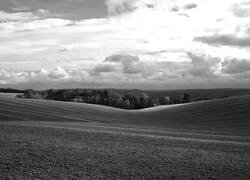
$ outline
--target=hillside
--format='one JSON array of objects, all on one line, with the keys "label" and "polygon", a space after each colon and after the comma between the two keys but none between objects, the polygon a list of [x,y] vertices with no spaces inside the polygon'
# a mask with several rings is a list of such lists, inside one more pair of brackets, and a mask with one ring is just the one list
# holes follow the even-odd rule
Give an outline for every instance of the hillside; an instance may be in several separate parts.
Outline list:
[{"label": "hillside", "polygon": [[210,100],[201,102],[197,102],[179,105],[169,105],[150,108],[142,110],[124,110],[98,105],[94,105],[79,103],[75,103],[55,101],[38,100],[30,99],[20,99],[9,97],[5,97],[5,95],[0,95],[0,119],[4,121],[60,121],[91,122],[96,123],[96,122],[117,124],[140,125],[153,127],[168,128],[194,129],[209,130],[234,131],[232,132],[246,133],[250,132],[250,113],[249,109],[250,105],[250,96],[239,96],[216,100]]},{"label": "hillside", "polygon": [[66,102],[15,98],[10,95],[0,94],[0,179],[95,179],[218,179],[250,179],[250,114],[249,110],[250,104],[250,96],[242,96],[177,105],[157,107],[139,110],[124,110],[105,106]]}]

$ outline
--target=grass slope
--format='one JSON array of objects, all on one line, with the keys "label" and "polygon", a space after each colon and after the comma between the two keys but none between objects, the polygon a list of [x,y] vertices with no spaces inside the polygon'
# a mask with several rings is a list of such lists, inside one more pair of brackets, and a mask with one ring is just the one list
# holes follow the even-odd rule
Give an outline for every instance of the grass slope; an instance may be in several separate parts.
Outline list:
[{"label": "grass slope", "polygon": [[142,110],[134,111],[123,110],[104,106],[76,103],[53,101],[39,100],[23,99],[19,99],[8,97],[4,97],[3,94],[0,98],[0,120],[11,121],[71,121],[103,123],[144,125],[144,126],[168,128],[191,129],[231,131],[235,133],[250,133],[250,96],[239,96],[223,99],[206,101],[180,105],[155,107]]},{"label": "grass slope", "polygon": [[136,111],[129,111],[104,106],[42,100],[20,99],[0,95],[0,179],[250,179],[250,96],[241,96],[224,99],[193,103],[176,106],[163,106]]}]

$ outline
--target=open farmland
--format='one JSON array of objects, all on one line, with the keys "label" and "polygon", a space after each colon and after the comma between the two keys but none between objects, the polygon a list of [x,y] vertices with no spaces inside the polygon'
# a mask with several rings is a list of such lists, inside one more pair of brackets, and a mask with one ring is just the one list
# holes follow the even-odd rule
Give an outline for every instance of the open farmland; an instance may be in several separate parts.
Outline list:
[{"label": "open farmland", "polygon": [[123,110],[104,106],[65,102],[27,99],[18,99],[2,94],[0,98],[0,179],[32,179],[36,178],[49,179],[250,179],[250,96],[247,95],[180,105],[164,106],[140,110]]}]

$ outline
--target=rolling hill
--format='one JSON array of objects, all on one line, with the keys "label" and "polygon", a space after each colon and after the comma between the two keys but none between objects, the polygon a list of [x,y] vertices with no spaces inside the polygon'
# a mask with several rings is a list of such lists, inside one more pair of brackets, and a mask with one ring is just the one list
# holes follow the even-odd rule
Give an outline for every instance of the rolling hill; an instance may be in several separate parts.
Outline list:
[{"label": "rolling hill", "polygon": [[169,105],[156,107],[140,110],[125,110],[104,106],[79,103],[75,103],[55,101],[38,100],[34,99],[21,99],[0,95],[0,117],[1,121],[52,121],[75,122],[103,123],[116,124],[141,125],[150,127],[171,128],[205,130],[226,131],[238,134],[250,133],[250,95],[238,96],[215,100],[211,100],[178,105]]},{"label": "rolling hill", "polygon": [[0,94],[0,179],[134,179],[250,179],[250,173],[250,96],[237,96],[223,99],[168,106],[161,106],[139,110],[125,110],[98,105],[33,99],[16,99],[12,95]]}]

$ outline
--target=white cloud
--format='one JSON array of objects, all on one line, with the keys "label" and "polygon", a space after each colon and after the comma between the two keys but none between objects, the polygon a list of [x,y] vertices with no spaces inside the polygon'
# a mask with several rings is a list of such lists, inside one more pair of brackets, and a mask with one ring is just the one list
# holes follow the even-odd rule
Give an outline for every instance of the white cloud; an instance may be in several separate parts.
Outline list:
[{"label": "white cloud", "polygon": [[[106,2],[109,13],[107,18],[92,19],[75,21],[59,18],[48,18],[49,11],[41,9],[34,13],[23,13],[19,12],[13,13],[0,12],[0,59],[0,63],[9,58],[18,63],[10,68],[14,71],[8,78],[17,76],[14,72],[25,72],[25,66],[20,70],[20,61],[32,61],[32,67],[37,70],[46,67],[55,68],[52,73],[46,74],[47,78],[60,80],[73,79],[84,81],[83,76],[88,76],[90,80],[103,82],[107,79],[115,84],[115,75],[121,79],[136,79],[141,82],[150,81],[170,81],[174,78],[176,83],[183,83],[183,79],[195,77],[202,83],[207,76],[219,82],[219,78],[231,76],[222,69],[222,61],[227,58],[243,59],[250,56],[248,41],[250,25],[248,16],[245,10],[248,6],[244,4],[246,0],[231,0],[223,1],[211,0],[207,1],[202,0],[108,0]],[[115,54],[125,55],[129,54],[140,59],[131,61],[131,57],[119,62],[102,62],[106,57],[110,57]],[[29,74],[23,76],[27,79],[32,79]],[[0,68],[6,68],[7,64],[1,64]],[[55,66],[60,66],[63,70]],[[164,68],[160,65],[165,64]]]},{"label": "white cloud", "polygon": [[21,83],[24,82],[44,82],[48,81],[53,82],[64,81],[68,81],[77,80],[75,79],[80,77],[78,76],[82,76],[82,78],[86,78],[83,76],[86,76],[86,73],[82,72],[75,73],[75,72],[71,70],[67,70],[59,66],[57,66],[57,67],[50,70],[46,69],[42,69],[38,71],[15,71],[7,69],[2,68],[1,70],[0,68],[0,78],[1,82],[5,82],[3,84]]},{"label": "white cloud", "polygon": [[33,20],[38,18],[39,17],[34,14],[30,12],[23,12],[9,13],[2,11],[0,11],[0,22],[3,21],[20,21],[29,20]]},{"label": "white cloud", "polygon": [[13,9],[18,12],[13,13],[6,12],[4,11],[0,11],[0,22],[18,21],[30,21],[39,19],[46,18],[50,16],[51,16],[51,14],[48,10],[44,9],[38,9],[35,13],[31,12],[25,12],[25,10],[29,10],[29,8],[27,7],[22,7]]}]

